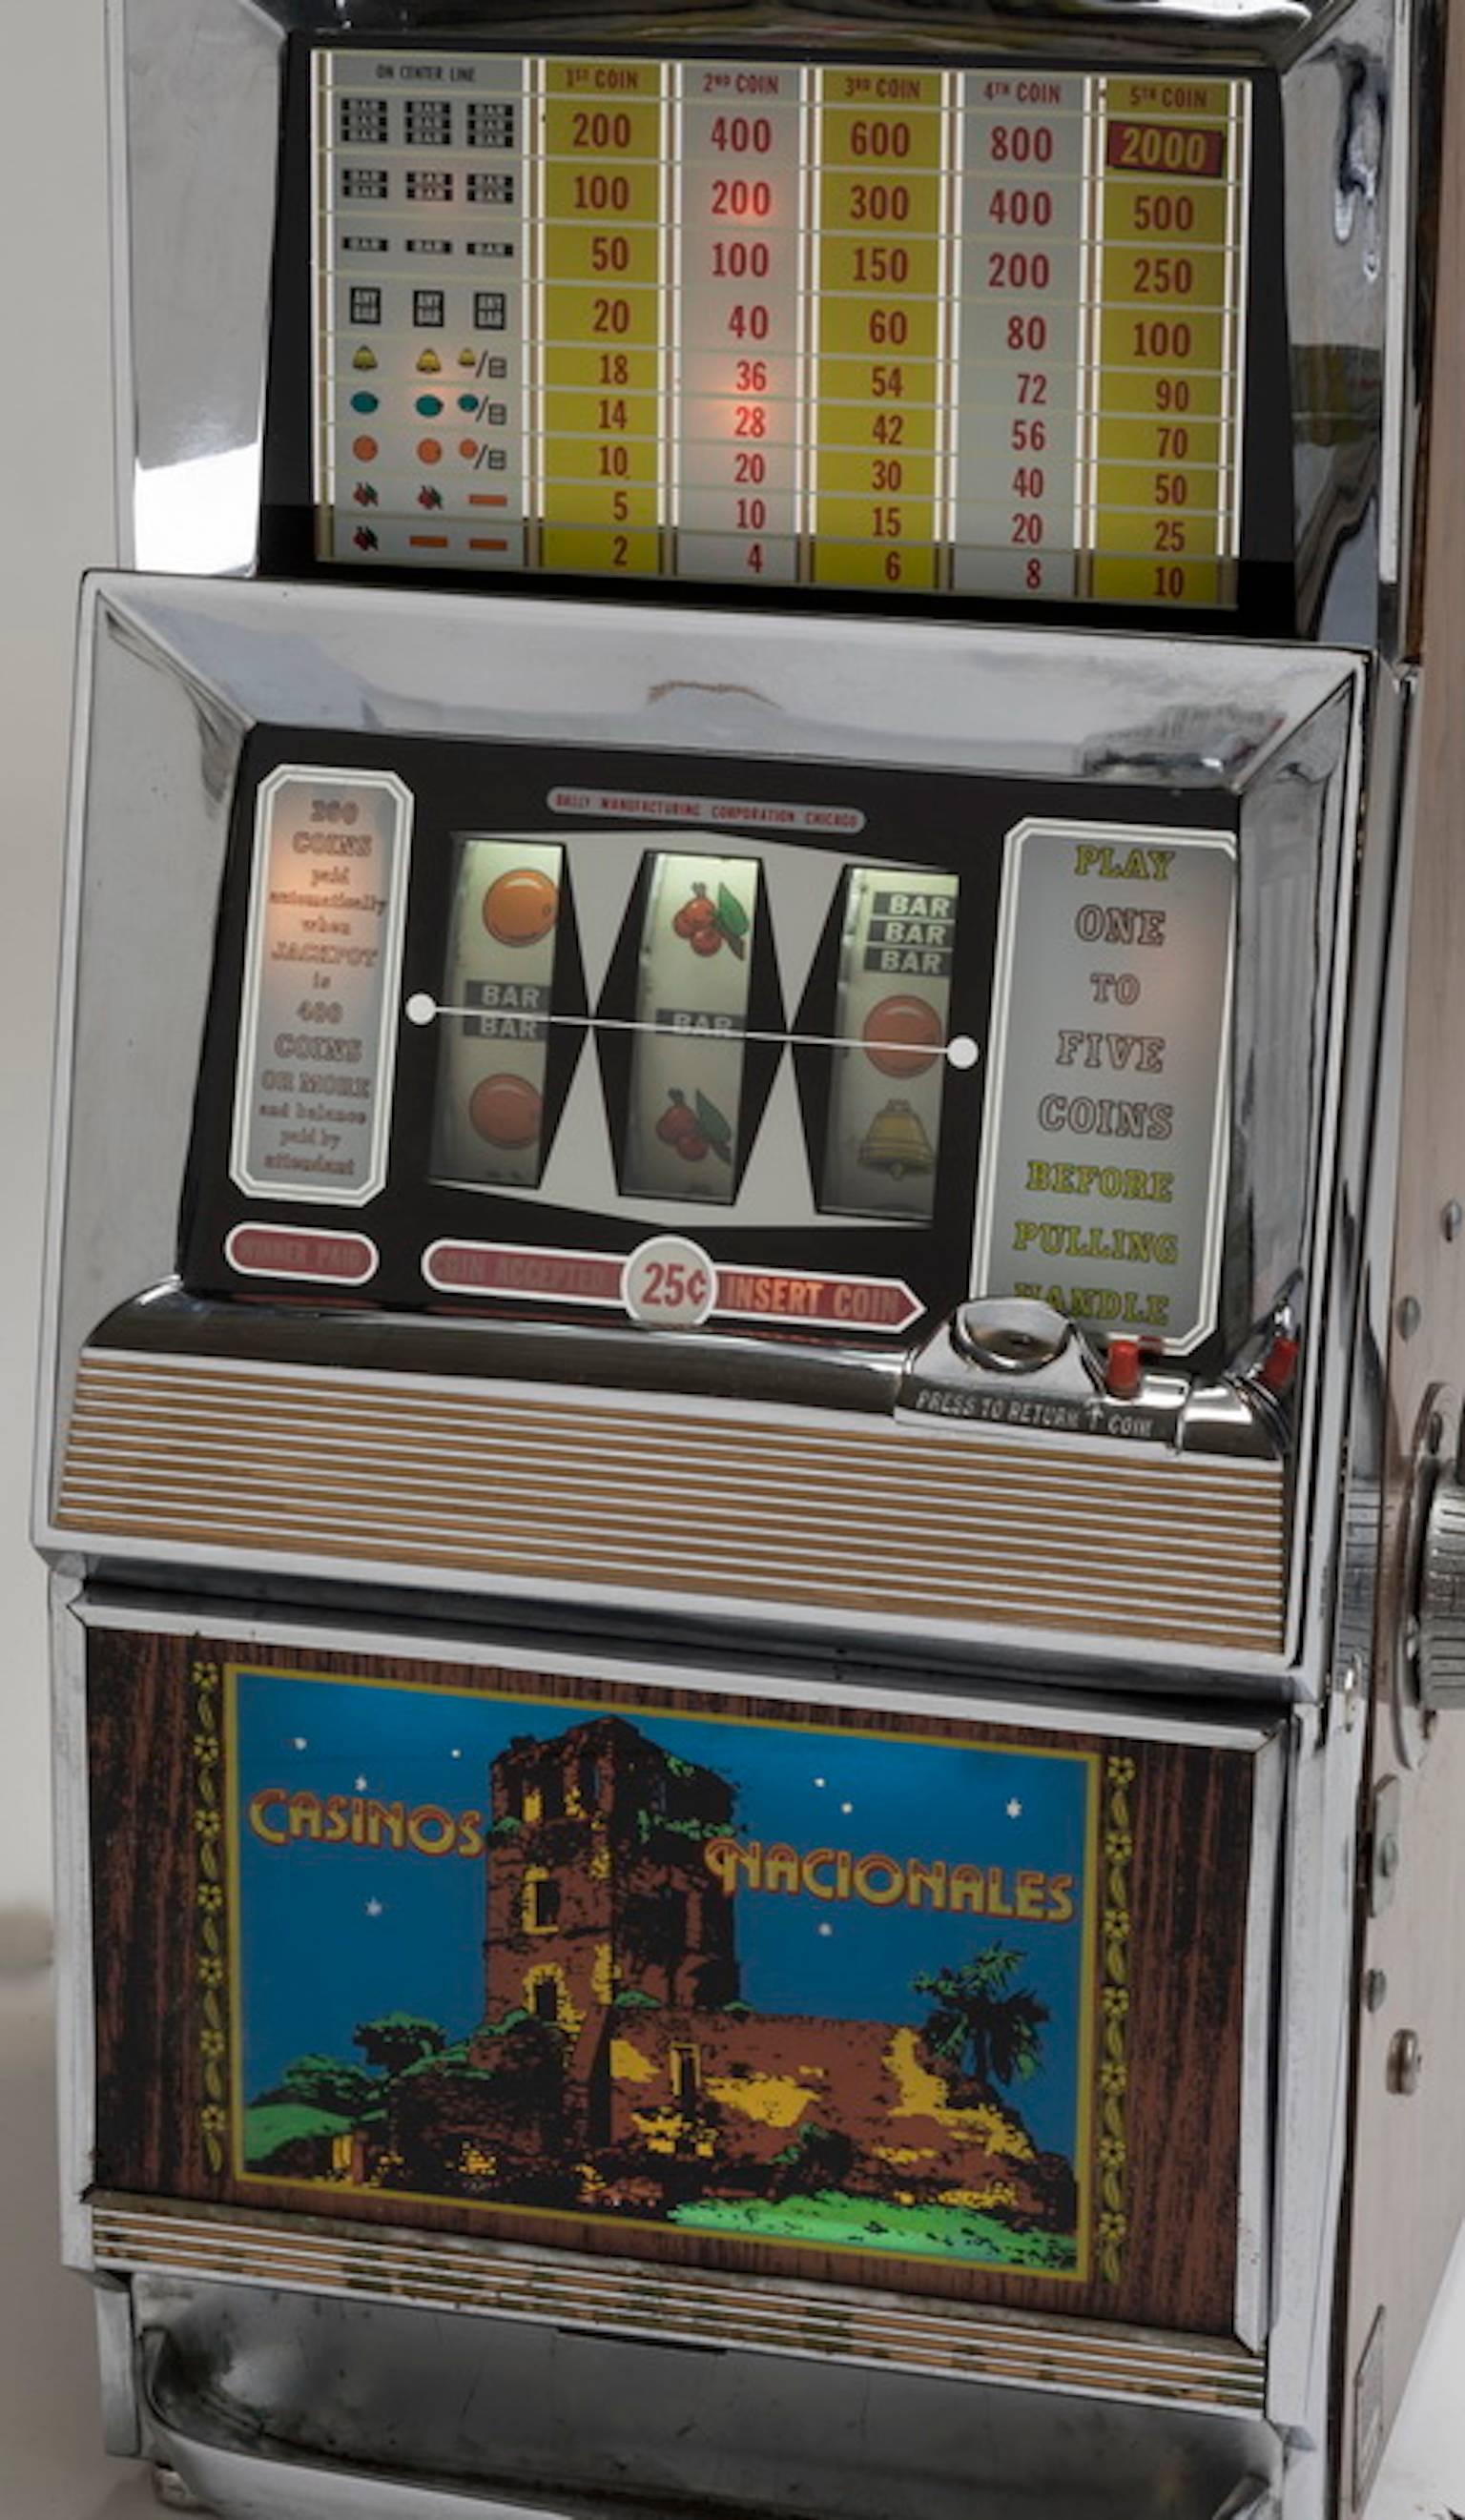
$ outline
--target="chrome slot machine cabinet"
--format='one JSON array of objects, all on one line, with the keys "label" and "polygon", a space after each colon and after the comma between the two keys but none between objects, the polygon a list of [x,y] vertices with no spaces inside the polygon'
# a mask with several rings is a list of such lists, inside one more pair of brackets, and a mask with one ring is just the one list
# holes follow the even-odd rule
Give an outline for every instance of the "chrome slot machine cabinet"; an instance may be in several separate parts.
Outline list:
[{"label": "chrome slot machine cabinet", "polygon": [[1465,772],[1446,678],[1459,639],[1457,385],[1461,240],[1461,49],[1428,9],[1132,14],[509,12],[133,0],[117,14],[123,466],[137,569],[90,582],[83,608],[37,1535],[53,1565],[63,1931],[65,2246],[96,2289],[109,2440],[223,2520],[654,2520],[1149,2514],[1325,2520],[1362,2509],[1464,2199],[1462,2002],[1435,1962],[1459,1892],[1460,1210],[1449,804]]}]

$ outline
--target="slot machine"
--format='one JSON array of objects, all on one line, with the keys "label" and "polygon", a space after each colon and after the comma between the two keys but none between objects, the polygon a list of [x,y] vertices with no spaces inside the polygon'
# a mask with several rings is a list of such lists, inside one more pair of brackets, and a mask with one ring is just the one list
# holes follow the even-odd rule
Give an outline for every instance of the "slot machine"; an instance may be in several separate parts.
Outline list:
[{"label": "slot machine", "polygon": [[1421,0],[1200,6],[512,9],[440,0],[129,0],[116,19],[122,480],[135,567],[89,581],[82,615],[36,1524],[52,1572],[60,1837],[65,2254],[94,2286],[109,2446],[156,2463],[164,2499],[233,2520],[669,2520],[1148,2513],[1183,2520],[1339,2520],[1363,2507],[1465,2198],[1465,2002],[1442,1962],[1461,1896],[1462,1207],[1458,704],[1465,41]]}]

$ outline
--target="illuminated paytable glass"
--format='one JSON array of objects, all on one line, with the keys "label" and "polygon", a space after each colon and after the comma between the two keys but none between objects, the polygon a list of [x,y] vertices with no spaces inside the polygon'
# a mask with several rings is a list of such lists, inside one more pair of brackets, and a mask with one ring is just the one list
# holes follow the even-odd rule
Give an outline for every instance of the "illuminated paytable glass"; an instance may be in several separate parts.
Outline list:
[{"label": "illuminated paytable glass", "polygon": [[1243,77],[1129,76],[993,64],[966,68],[330,47],[316,57],[317,554],[327,560],[1000,599],[1223,608],[1236,602],[1241,531],[1253,90]]}]

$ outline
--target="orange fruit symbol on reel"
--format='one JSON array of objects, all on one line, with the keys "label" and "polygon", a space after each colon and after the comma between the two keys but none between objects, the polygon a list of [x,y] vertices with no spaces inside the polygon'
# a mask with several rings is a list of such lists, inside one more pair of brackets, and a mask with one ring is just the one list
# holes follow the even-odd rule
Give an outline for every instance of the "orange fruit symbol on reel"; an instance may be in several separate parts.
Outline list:
[{"label": "orange fruit symbol on reel", "polygon": [[914,1077],[932,1067],[943,1048],[943,1027],[936,1008],[917,995],[893,994],[873,1007],[861,1030],[867,1058],[880,1073],[894,1078]]},{"label": "orange fruit symbol on reel", "polygon": [[558,915],[559,890],[550,878],[535,868],[521,868],[504,872],[487,889],[481,905],[482,921],[490,935],[501,944],[521,947],[540,941],[554,925]]},{"label": "orange fruit symbol on reel", "polygon": [[504,1151],[520,1151],[533,1145],[539,1136],[542,1119],[542,1098],[528,1079],[507,1071],[482,1078],[474,1089],[469,1103],[469,1117],[474,1128],[488,1145]]}]

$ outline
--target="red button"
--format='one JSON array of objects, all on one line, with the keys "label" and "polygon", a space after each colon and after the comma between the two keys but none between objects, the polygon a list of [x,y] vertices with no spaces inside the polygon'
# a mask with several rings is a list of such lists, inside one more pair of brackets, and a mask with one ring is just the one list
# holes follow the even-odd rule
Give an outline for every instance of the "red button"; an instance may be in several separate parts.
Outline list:
[{"label": "red button", "polygon": [[1272,1340],[1260,1364],[1259,1377],[1263,1387],[1279,1397],[1290,1388],[1296,1374],[1300,1354],[1300,1343],[1294,1336],[1280,1335]]},{"label": "red button", "polygon": [[1138,1396],[1143,1381],[1143,1363],[1140,1340],[1116,1336],[1109,1341],[1105,1367],[1106,1390],[1116,1399],[1129,1401]]}]

